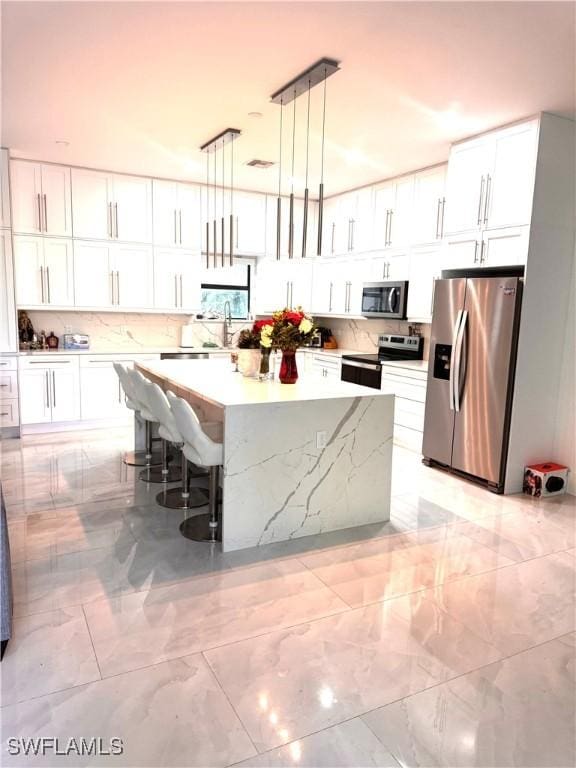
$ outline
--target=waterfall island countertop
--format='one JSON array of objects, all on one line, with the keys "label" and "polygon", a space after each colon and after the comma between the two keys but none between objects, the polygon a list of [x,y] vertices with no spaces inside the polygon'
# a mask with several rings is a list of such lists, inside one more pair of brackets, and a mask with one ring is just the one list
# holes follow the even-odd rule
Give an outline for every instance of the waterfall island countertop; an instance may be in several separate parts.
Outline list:
[{"label": "waterfall island countertop", "polygon": [[276,381],[261,382],[234,372],[229,360],[167,360],[137,363],[136,367],[149,379],[189,401],[201,420],[222,421],[224,454],[221,482],[222,487],[221,530],[223,551],[231,551],[351,527],[389,520],[394,396],[385,390],[375,390],[311,374],[303,374],[295,385],[284,385]]}]

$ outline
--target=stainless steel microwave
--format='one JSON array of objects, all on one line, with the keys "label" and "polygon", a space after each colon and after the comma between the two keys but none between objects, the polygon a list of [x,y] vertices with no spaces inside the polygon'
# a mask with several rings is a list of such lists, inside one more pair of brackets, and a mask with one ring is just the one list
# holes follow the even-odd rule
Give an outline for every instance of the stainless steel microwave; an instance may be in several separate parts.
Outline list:
[{"label": "stainless steel microwave", "polygon": [[408,288],[408,281],[398,281],[396,282],[376,282],[364,283],[363,287],[362,298],[361,314],[367,317],[381,317],[393,319],[406,319],[406,315]]}]

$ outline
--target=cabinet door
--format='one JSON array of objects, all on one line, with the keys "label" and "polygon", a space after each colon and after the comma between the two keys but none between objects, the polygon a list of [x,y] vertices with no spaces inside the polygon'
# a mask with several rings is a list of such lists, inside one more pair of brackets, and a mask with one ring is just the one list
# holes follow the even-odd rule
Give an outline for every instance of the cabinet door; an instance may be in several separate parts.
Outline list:
[{"label": "cabinet door", "polygon": [[55,306],[74,306],[74,278],[72,241],[58,238],[44,238],[44,247],[45,289],[45,302]]},{"label": "cabinet door", "polygon": [[201,308],[201,268],[202,260],[201,256],[197,253],[182,251],[180,255],[179,280],[180,308],[192,312],[198,312]]},{"label": "cabinet door", "polygon": [[[200,252],[202,241],[200,187],[194,185],[184,184],[179,184],[177,190],[177,244],[181,247]],[[229,215],[225,219],[225,227],[229,232]],[[225,239],[226,244],[229,239],[228,234]]]},{"label": "cabinet door", "polygon": [[41,168],[42,200],[44,219],[44,233],[54,236],[72,237],[72,232],[71,192],[70,173],[69,167],[47,164],[43,164]]},{"label": "cabinet door", "polygon": [[114,224],[115,235],[117,240],[128,242],[152,243],[152,198],[151,179],[120,175],[115,175],[113,182]]},{"label": "cabinet door", "polygon": [[442,268],[466,268],[480,266],[480,248],[479,235],[472,234],[464,236],[452,236],[445,239],[442,245],[441,258]]},{"label": "cabinet door", "polygon": [[17,336],[13,269],[11,239],[11,235],[9,231],[0,231],[0,352],[16,351],[18,347],[18,340]]},{"label": "cabinet door", "polygon": [[375,281],[387,281],[406,280],[409,278],[410,260],[409,254],[407,250],[399,249],[390,252],[383,256],[374,257],[371,261],[370,270],[370,280]]},{"label": "cabinet door", "polygon": [[483,137],[453,146],[450,153],[447,176],[445,224],[445,233],[458,233],[478,229],[482,223],[483,207],[486,184],[486,176],[492,165],[492,145],[489,137]]},{"label": "cabinet door", "polygon": [[41,168],[40,164],[24,161],[12,160],[10,165],[11,175],[12,212],[13,214],[12,225],[14,233],[33,234],[40,234],[43,230]]},{"label": "cabinet door", "polygon": [[180,252],[173,249],[160,249],[156,248],[154,251],[154,305],[156,308],[171,309],[176,309],[180,308],[180,290],[181,286],[180,279],[182,260],[180,256]]},{"label": "cabinet door", "polygon": [[412,243],[433,243],[442,238],[442,224],[445,187],[446,165],[429,169],[415,175],[414,182],[414,206]]},{"label": "cabinet door", "polygon": [[291,284],[290,295],[292,308],[301,307],[309,313],[310,309],[312,296],[312,263],[299,260],[289,265],[288,278]]},{"label": "cabinet door", "polygon": [[50,390],[50,373],[48,369],[40,366],[37,368],[21,369],[19,375],[20,401],[21,424],[28,424],[47,423],[51,421]]},{"label": "cabinet door", "polygon": [[116,244],[113,248],[113,268],[115,276],[116,305],[122,308],[147,308],[153,306],[153,261],[152,248],[145,246],[133,246]]},{"label": "cabinet door", "polygon": [[372,186],[358,191],[356,209],[351,226],[351,251],[358,254],[367,252],[373,248],[374,201],[374,192]]},{"label": "cabinet door", "polygon": [[8,228],[11,226],[10,205],[9,182],[9,164],[8,151],[5,149],[0,149],[0,228]]},{"label": "cabinet door", "polygon": [[44,262],[44,239],[40,237],[31,237],[23,236],[14,236],[14,256],[16,291],[16,305],[24,307],[42,306],[47,300],[45,285]]},{"label": "cabinet door", "polygon": [[179,222],[177,208],[178,203],[177,194],[177,182],[161,181],[154,179],[152,183],[153,185],[153,240],[154,244],[164,246],[176,246],[178,243],[178,226]]},{"label": "cabinet door", "polygon": [[382,249],[388,246],[388,237],[389,211],[393,210],[395,202],[395,187],[393,182],[388,182],[375,188],[374,193],[374,211],[373,240],[374,248],[378,249]]},{"label": "cabinet door", "polygon": [[79,373],[76,363],[67,363],[49,370],[51,390],[51,418],[52,422],[76,421],[80,419]]},{"label": "cabinet door", "polygon": [[390,215],[388,240],[391,247],[406,246],[411,240],[412,234],[413,212],[414,188],[414,181],[413,176],[405,176],[395,181],[394,188],[394,204]]},{"label": "cabinet door", "polygon": [[81,389],[80,414],[82,420],[93,420],[128,417],[132,412],[126,407],[122,393],[118,377],[111,363],[103,363],[92,366],[83,367],[80,373]]},{"label": "cabinet door", "polygon": [[488,230],[483,233],[480,260],[481,265],[488,267],[519,265],[525,265],[527,260],[529,237],[529,226],[513,228],[505,228],[497,230]]},{"label": "cabinet door", "polygon": [[[235,235],[235,252],[243,255],[264,255],[266,251],[266,195],[251,193],[235,193],[234,198],[234,215],[236,220]],[[218,227],[220,224],[220,205],[217,199]],[[225,225],[228,223],[225,217]],[[220,235],[217,240],[220,242]]]},{"label": "cabinet door", "polygon": [[317,315],[328,314],[332,312],[333,294],[333,277],[331,271],[333,267],[333,262],[317,260],[313,264],[313,287],[311,299],[311,311]]},{"label": "cabinet door", "polygon": [[72,188],[72,200],[73,230],[75,238],[112,239],[112,177],[100,172],[73,168],[71,172]]},{"label": "cabinet door", "polygon": [[439,278],[441,273],[440,246],[434,246],[427,248],[413,249],[410,255],[410,263],[407,310],[407,319],[425,322],[430,322],[432,315],[432,310],[435,281]]},{"label": "cabinet door", "polygon": [[339,234],[339,207],[338,198],[331,198],[323,202],[322,225],[322,256],[332,256],[336,254]]},{"label": "cabinet door", "polygon": [[526,225],[530,223],[534,185],[534,178],[536,161],[538,128],[536,120],[497,133],[494,137],[494,163],[487,193],[486,213],[483,221],[488,228]]},{"label": "cabinet door", "polygon": [[113,281],[111,258],[111,244],[74,240],[74,284],[75,306],[80,307],[110,307],[114,303],[115,287]]}]

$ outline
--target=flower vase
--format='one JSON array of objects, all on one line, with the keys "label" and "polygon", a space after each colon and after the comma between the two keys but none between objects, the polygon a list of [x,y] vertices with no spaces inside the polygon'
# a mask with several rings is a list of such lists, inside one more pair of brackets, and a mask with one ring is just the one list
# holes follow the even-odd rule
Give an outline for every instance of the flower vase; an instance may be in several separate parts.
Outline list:
[{"label": "flower vase", "polygon": [[238,368],[244,377],[257,377],[260,367],[261,352],[257,349],[238,349]]},{"label": "flower vase", "polygon": [[263,381],[269,378],[270,370],[270,348],[261,347],[261,356],[259,374],[259,379]]},{"label": "flower vase", "polygon": [[283,350],[280,370],[279,375],[280,382],[284,384],[294,384],[298,378],[298,373],[296,359],[296,352],[293,350]]}]

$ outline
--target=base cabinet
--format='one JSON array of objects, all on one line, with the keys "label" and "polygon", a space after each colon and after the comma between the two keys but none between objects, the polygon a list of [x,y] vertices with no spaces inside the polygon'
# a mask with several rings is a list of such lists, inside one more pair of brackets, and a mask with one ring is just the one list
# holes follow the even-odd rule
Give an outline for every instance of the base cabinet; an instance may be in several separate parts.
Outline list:
[{"label": "base cabinet", "polygon": [[41,357],[27,358],[20,358],[20,386],[21,420],[22,424],[38,424],[77,421],[80,417],[79,378],[78,359],[73,356],[58,356],[58,360]]},{"label": "base cabinet", "polygon": [[391,390],[395,395],[394,428],[394,444],[421,454],[424,424],[424,412],[426,396],[427,376],[427,370],[384,365],[382,369],[382,387]]}]

